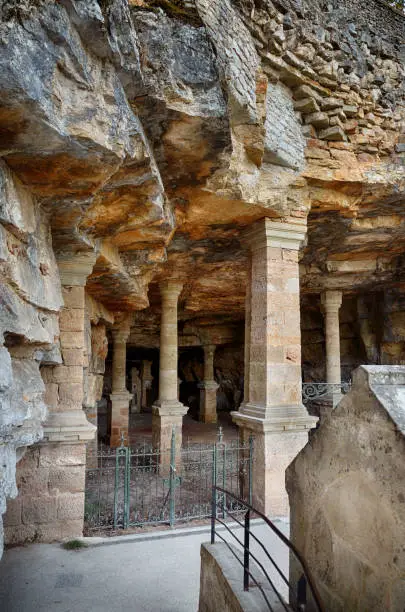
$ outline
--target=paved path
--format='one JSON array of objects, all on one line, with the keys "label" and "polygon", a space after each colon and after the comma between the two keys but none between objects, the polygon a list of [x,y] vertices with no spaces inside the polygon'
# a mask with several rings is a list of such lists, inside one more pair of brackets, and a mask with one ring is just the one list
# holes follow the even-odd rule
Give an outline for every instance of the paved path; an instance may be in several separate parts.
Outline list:
[{"label": "paved path", "polygon": [[[198,607],[200,561],[200,544],[209,540],[209,533],[198,528],[186,530],[189,535],[179,535],[168,537],[147,539],[143,536],[121,536],[119,544],[94,546],[76,551],[66,551],[57,544],[39,544],[7,550],[0,564],[0,612],[196,612]],[[273,553],[286,572],[288,564],[288,554],[270,534],[266,526],[259,524],[254,527],[257,536],[262,538],[267,546],[271,546]],[[289,530],[286,524],[277,523],[285,533]],[[242,536],[242,530],[237,530],[238,537]]]}]

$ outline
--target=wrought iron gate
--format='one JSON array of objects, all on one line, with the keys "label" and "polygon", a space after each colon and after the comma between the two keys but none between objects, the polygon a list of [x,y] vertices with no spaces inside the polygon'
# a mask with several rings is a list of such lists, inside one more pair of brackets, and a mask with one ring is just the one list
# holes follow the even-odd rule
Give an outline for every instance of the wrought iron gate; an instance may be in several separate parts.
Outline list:
[{"label": "wrought iron gate", "polygon": [[[209,444],[188,444],[177,450],[174,431],[170,449],[163,451],[153,448],[148,444],[130,448],[123,445],[116,449],[104,449],[88,459],[92,467],[86,469],[85,528],[87,533],[101,530],[115,530],[152,524],[168,524],[172,526],[177,522],[208,518],[211,516],[211,494],[213,485],[217,485],[232,492],[236,496],[250,503],[252,499],[252,477],[253,443],[251,438],[246,445],[238,441],[224,442],[220,432],[218,442]],[[232,500],[223,500],[227,510],[237,510]]]}]

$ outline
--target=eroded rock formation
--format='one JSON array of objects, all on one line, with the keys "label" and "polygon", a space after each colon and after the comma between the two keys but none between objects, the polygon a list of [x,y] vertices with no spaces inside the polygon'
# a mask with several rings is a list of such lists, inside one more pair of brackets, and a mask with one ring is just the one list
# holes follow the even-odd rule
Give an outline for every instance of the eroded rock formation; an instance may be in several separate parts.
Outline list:
[{"label": "eroded rock formation", "polygon": [[[287,484],[291,506],[291,537],[298,550],[306,559],[316,581],[325,609],[335,612],[342,610],[360,610],[400,612],[403,607],[405,588],[404,578],[405,558],[403,543],[404,532],[405,450],[404,437],[405,431],[404,366],[362,366],[355,371],[352,389],[313,435],[310,442],[287,469]],[[292,557],[290,575],[292,583],[298,579],[300,571]],[[308,603],[309,610],[316,609],[313,602]]]},{"label": "eroded rock formation", "polygon": [[[24,0],[20,2],[0,1],[0,225],[2,366],[0,370],[0,452],[5,459],[0,488],[0,513],[5,509],[5,497],[15,497],[15,453],[43,437],[42,427],[67,427],[58,415],[84,406],[90,419],[95,419],[94,407],[102,392],[106,330],[130,316],[130,345],[158,348],[160,313],[159,282],[171,275],[184,285],[179,304],[179,323],[185,346],[236,342],[244,319],[247,256],[242,234],[248,225],[264,217],[297,225],[304,232],[308,218],[307,242],[300,254],[302,309],[308,304],[308,320],[322,290],[343,290],[356,330],[364,345],[357,358],[347,346],[348,363],[404,360],[403,312],[400,295],[403,286],[404,212],[404,17],[377,0],[301,0],[172,0],[59,0]],[[16,501],[11,526],[26,524],[17,540],[45,537],[20,499]],[[310,321],[305,366],[312,373],[320,369],[313,333],[320,325]],[[80,512],[67,515],[62,503],[54,499],[50,521],[59,537],[65,518],[77,522]],[[380,310],[371,309],[367,300],[385,290]],[[44,489],[39,497],[58,497],[62,488]],[[377,312],[387,313],[382,334]],[[83,444],[90,434],[78,434],[76,442]],[[78,508],[83,490],[76,491]]]}]

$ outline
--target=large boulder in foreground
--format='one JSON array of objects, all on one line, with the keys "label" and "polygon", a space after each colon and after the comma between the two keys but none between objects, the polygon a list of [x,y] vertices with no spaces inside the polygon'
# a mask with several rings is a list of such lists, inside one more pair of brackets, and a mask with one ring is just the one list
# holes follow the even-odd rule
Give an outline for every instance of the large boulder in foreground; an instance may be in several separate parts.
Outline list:
[{"label": "large boulder in foreground", "polygon": [[[405,595],[405,366],[361,366],[354,373],[352,390],[346,395],[314,434],[310,441],[288,468],[286,478],[291,510],[291,539],[309,563],[326,610],[330,612],[357,611],[378,612],[382,611],[403,612]],[[297,570],[292,559],[291,578],[294,584]]]}]

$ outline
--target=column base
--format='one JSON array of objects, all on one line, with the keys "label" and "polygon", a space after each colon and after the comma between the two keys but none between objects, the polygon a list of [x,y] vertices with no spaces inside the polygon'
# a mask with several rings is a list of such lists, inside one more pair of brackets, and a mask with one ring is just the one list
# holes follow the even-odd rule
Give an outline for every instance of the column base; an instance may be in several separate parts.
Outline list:
[{"label": "column base", "polygon": [[174,401],[158,400],[152,407],[152,442],[154,447],[163,450],[170,449],[172,433],[173,428],[175,429],[176,439],[176,447],[179,440],[181,448],[182,429],[183,417],[188,412],[188,408],[178,401]]},{"label": "column base", "polygon": [[220,386],[214,381],[207,381],[199,383],[200,395],[200,405],[199,420],[204,423],[217,423],[217,411],[216,396],[217,390]]},{"label": "column base", "polygon": [[160,450],[159,461],[160,468],[162,473],[168,472],[170,465],[170,453],[173,429],[175,433],[175,459],[176,467],[179,468],[181,464],[182,430],[183,417],[188,411],[188,407],[177,401],[172,401],[158,400],[152,407],[152,441],[153,447]]},{"label": "column base", "polygon": [[310,416],[306,408],[302,403],[296,404],[272,406],[268,406],[259,404],[247,403],[243,403],[238,411],[230,413],[237,419],[240,414],[249,419],[249,418],[267,422],[266,423],[268,427],[271,423],[273,429],[279,430],[303,428],[304,429],[309,429],[315,426],[318,418]]},{"label": "column base", "polygon": [[55,442],[66,443],[85,442],[93,440],[97,428],[87,420],[85,413],[81,410],[75,410],[73,411],[54,413],[50,413],[44,425],[44,436],[43,441],[48,443]]},{"label": "column base", "polygon": [[288,497],[285,487],[285,471],[288,466],[308,441],[309,430],[315,426],[318,419],[309,415],[303,405],[289,406],[266,407],[266,418],[260,418],[247,413],[254,409],[265,408],[245,404],[240,411],[231,413],[234,422],[239,426],[241,441],[246,444],[251,434],[254,438],[253,463],[252,478],[253,506],[270,518],[289,518],[289,506]]},{"label": "column base", "polygon": [[123,441],[128,445],[129,411],[129,406],[132,396],[127,390],[120,392],[112,393],[110,397],[112,405],[111,414],[110,448],[114,448],[119,447]]}]

